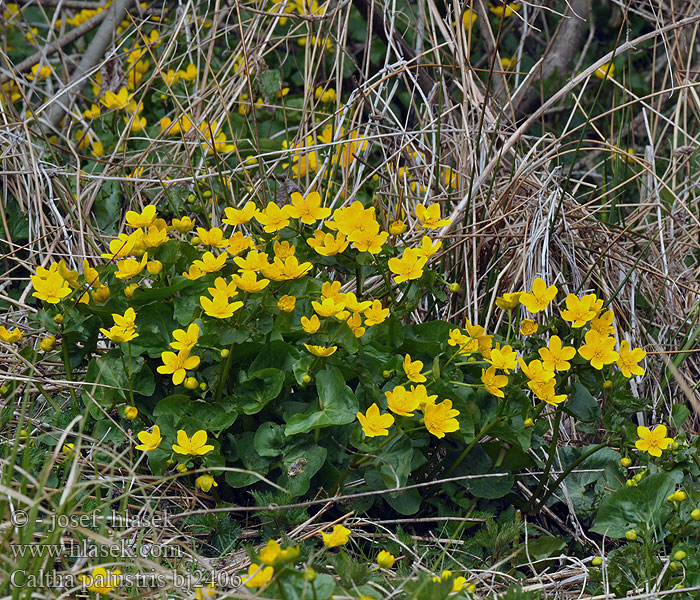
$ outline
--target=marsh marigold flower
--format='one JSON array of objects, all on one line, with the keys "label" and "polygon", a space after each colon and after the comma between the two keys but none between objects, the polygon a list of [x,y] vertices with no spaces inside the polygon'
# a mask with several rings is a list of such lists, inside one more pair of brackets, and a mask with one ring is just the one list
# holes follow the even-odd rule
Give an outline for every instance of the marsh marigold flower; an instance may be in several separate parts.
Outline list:
[{"label": "marsh marigold flower", "polygon": [[311,225],[317,221],[327,218],[331,213],[331,209],[321,206],[321,195],[317,191],[313,191],[305,196],[298,192],[292,193],[290,198],[291,202],[287,211],[290,217],[296,219],[300,219],[303,223]]},{"label": "marsh marigold flower", "polygon": [[573,294],[569,294],[566,299],[566,309],[561,311],[561,316],[564,320],[572,322],[572,328],[578,328],[582,327],[588,322],[592,320],[597,314],[597,297],[593,294],[588,294],[580,298]]},{"label": "marsh marigold flower", "polygon": [[643,426],[638,426],[637,433],[640,439],[635,442],[635,446],[638,450],[648,452],[651,456],[658,457],[662,456],[662,451],[668,448],[674,442],[673,438],[666,437],[667,433],[667,427],[662,424],[657,426],[652,430]]},{"label": "marsh marigold flower", "polygon": [[518,307],[520,303],[520,297],[523,292],[515,292],[511,293],[504,293],[502,297],[497,297],[495,301],[497,307],[509,311],[514,309]]},{"label": "marsh marigold flower", "polygon": [[633,376],[639,376],[644,375],[645,371],[638,363],[646,357],[646,351],[640,348],[637,348],[630,350],[630,345],[628,341],[624,340],[620,343],[619,356],[617,363],[624,377],[630,378]]},{"label": "marsh marigold flower", "polygon": [[231,318],[236,311],[243,307],[244,303],[240,301],[229,302],[229,296],[227,292],[220,291],[216,290],[212,295],[212,300],[204,296],[200,296],[200,303],[206,315],[220,319]]},{"label": "marsh marigold flower", "polygon": [[80,580],[82,581],[88,591],[102,595],[108,594],[119,585],[121,572],[119,569],[108,571],[103,567],[95,567],[90,576],[83,574],[79,575]]},{"label": "marsh marigold flower", "polygon": [[177,329],[173,331],[173,338],[176,340],[169,344],[174,350],[191,350],[196,344],[198,340],[200,332],[200,328],[195,322],[189,325],[188,330]]},{"label": "marsh marigold flower", "polygon": [[454,418],[461,413],[457,410],[452,408],[452,404],[451,400],[447,399],[439,403],[431,403],[426,405],[424,411],[424,420],[426,429],[433,435],[439,438],[443,438],[446,433],[454,432],[459,430],[459,422]]},{"label": "marsh marigold flower", "polygon": [[365,322],[366,326],[371,326],[379,324],[385,321],[390,312],[388,308],[383,308],[380,300],[374,300],[369,308],[364,312]]},{"label": "marsh marigold flower", "polygon": [[265,209],[259,211],[254,215],[256,220],[263,226],[266,233],[273,233],[285,228],[289,225],[290,217],[290,210],[289,205],[279,206],[273,202],[269,202]]},{"label": "marsh marigold flower", "polygon": [[435,203],[427,207],[422,204],[418,204],[415,208],[415,213],[421,224],[425,228],[434,229],[451,224],[451,219],[441,219],[441,209],[440,204]]},{"label": "marsh marigold flower", "polygon": [[414,411],[419,407],[419,400],[414,394],[408,393],[404,386],[396,386],[393,390],[384,392],[388,402],[388,407],[390,411],[397,415],[411,417],[414,415]]},{"label": "marsh marigold flower", "polygon": [[154,425],[151,432],[146,431],[142,431],[137,434],[137,436],[141,444],[136,446],[135,449],[147,452],[155,449],[159,447],[162,441],[160,430],[158,425]]},{"label": "marsh marigold flower", "polygon": [[203,430],[198,430],[190,439],[184,430],[177,431],[177,443],[172,446],[174,452],[184,455],[200,456],[205,454],[214,449],[214,445],[207,445],[207,432]]},{"label": "marsh marigold flower", "polygon": [[281,311],[289,313],[293,311],[295,307],[296,303],[296,297],[288,295],[285,295],[278,299],[277,306]]},{"label": "marsh marigold flower", "polygon": [[378,555],[376,561],[379,567],[389,569],[391,569],[395,563],[396,557],[387,551],[383,549]]},{"label": "marsh marigold flower", "polygon": [[71,288],[60,274],[57,271],[47,272],[46,278],[38,275],[31,275],[32,284],[35,290],[32,295],[50,304],[57,304],[64,298],[71,294]]},{"label": "marsh marigold flower", "polygon": [[184,380],[186,375],[186,371],[196,369],[200,363],[200,356],[189,356],[189,350],[181,350],[176,354],[167,350],[161,354],[161,358],[164,364],[157,368],[158,373],[165,374],[172,374],[172,380],[175,385],[180,385]]},{"label": "marsh marigold flower", "polygon": [[224,210],[226,216],[223,220],[223,223],[234,226],[246,224],[253,218],[258,210],[254,202],[248,201],[242,209],[238,209],[231,207],[226,207]]},{"label": "marsh marigold flower", "polygon": [[409,380],[415,383],[424,383],[427,379],[421,372],[424,366],[423,362],[418,360],[412,361],[409,353],[405,357],[402,365],[404,372]]},{"label": "marsh marigold flower", "polygon": [[405,248],[403,253],[400,259],[395,257],[388,260],[388,266],[391,272],[395,274],[394,279],[396,283],[401,283],[408,280],[418,279],[422,276],[424,268],[427,262],[427,257],[421,256],[420,251],[412,248]]},{"label": "marsh marigold flower", "polygon": [[614,349],[616,345],[615,338],[601,336],[596,330],[589,330],[585,336],[585,345],[581,346],[578,351],[581,356],[591,364],[595,369],[600,370],[606,365],[616,362],[619,358],[619,354]]},{"label": "marsh marigold flower", "polygon": [[520,299],[520,303],[526,307],[528,311],[534,314],[546,309],[549,304],[554,298],[558,291],[557,287],[553,285],[547,286],[544,280],[538,277],[533,282],[531,292],[521,294]]},{"label": "marsh marigold flower", "polygon": [[272,566],[263,566],[253,562],[249,567],[248,572],[248,576],[243,579],[243,582],[246,587],[253,588],[258,588],[266,586],[271,581],[274,574],[274,570]]},{"label": "marsh marigold flower", "polygon": [[21,331],[17,327],[11,332],[4,326],[0,326],[0,339],[5,342],[10,343],[15,343],[21,341],[23,335]]},{"label": "marsh marigold flower", "polygon": [[527,336],[532,335],[538,331],[539,326],[534,320],[530,319],[522,319],[520,326],[520,332],[523,336]]},{"label": "marsh marigold flower", "polygon": [[347,544],[352,531],[342,525],[339,524],[335,526],[330,534],[326,533],[322,533],[323,541],[324,545],[328,548],[331,548]]},{"label": "marsh marigold flower", "polygon": [[482,374],[481,379],[487,392],[499,398],[504,398],[504,393],[500,388],[505,387],[508,383],[508,377],[504,375],[500,375],[496,374],[496,367],[493,365],[486,370],[482,369]]},{"label": "marsh marigold flower", "polygon": [[304,345],[307,350],[312,354],[319,357],[326,357],[330,356],[336,352],[338,346],[332,346],[328,347],[317,345],[311,345],[305,343]]},{"label": "marsh marigold flower", "polygon": [[313,314],[310,319],[302,315],[301,320],[301,325],[304,331],[309,334],[313,334],[317,332],[320,327],[320,320],[316,314]]},{"label": "marsh marigold flower", "polygon": [[218,487],[218,483],[215,481],[214,477],[209,474],[205,474],[200,476],[195,479],[195,486],[199,489],[206,493],[210,491],[212,487]]},{"label": "marsh marigold flower", "polygon": [[384,436],[388,435],[388,428],[392,426],[395,420],[393,416],[389,413],[381,414],[377,404],[373,403],[367,410],[365,414],[358,412],[356,416],[361,425],[366,437],[371,437]]},{"label": "marsh marigold flower", "polygon": [[554,335],[550,339],[548,347],[539,348],[538,352],[542,360],[543,367],[551,371],[565,371],[569,369],[571,365],[568,361],[574,358],[576,351],[574,347],[568,346],[562,346],[562,341],[558,336]]}]

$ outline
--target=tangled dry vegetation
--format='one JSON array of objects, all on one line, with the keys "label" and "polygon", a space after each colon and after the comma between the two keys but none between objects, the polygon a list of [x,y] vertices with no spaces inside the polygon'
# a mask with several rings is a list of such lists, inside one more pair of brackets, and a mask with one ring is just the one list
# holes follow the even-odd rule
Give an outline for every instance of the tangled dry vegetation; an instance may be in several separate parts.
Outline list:
[{"label": "tangled dry vegetation", "polygon": [[[444,227],[441,259],[447,279],[461,284],[461,292],[442,304],[428,298],[413,314],[414,321],[439,317],[456,323],[468,318],[494,332],[505,315],[493,307],[497,295],[527,288],[538,275],[569,293],[599,289],[637,344],[648,349],[647,377],[635,392],[653,399],[652,414],[668,414],[673,404],[686,403],[692,410],[686,428],[696,433],[700,425],[700,360],[696,341],[700,332],[700,207],[698,197],[698,149],[700,130],[700,4],[695,0],[639,2],[633,0],[524,3],[515,14],[494,21],[485,0],[471,3],[332,1],[323,9],[287,11],[288,2],[240,1],[137,4],[123,0],[71,30],[65,19],[91,3],[23,1],[16,5],[44,14],[44,25],[29,43],[30,17],[5,12],[4,19],[25,36],[20,61],[11,61],[19,40],[4,34],[0,51],[0,81],[4,84],[0,125],[2,246],[0,296],[7,310],[2,323],[25,328],[31,300],[30,273],[60,258],[76,269],[84,258],[96,259],[115,230],[105,231],[105,224],[147,204],[168,205],[171,195],[207,188],[222,176],[230,178],[229,201],[240,208],[251,198],[260,206],[333,178],[330,206],[350,205],[370,185],[383,229],[396,220],[406,221],[408,242],[419,242],[421,234],[413,218],[415,204],[439,202],[453,224]],[[126,52],[137,42],[147,48],[151,30],[156,30],[164,50],[146,49],[154,65],[133,89],[133,97],[158,116],[224,125],[230,131],[246,131],[228,155],[200,151],[212,138],[196,126],[176,137],[156,125],[136,133],[119,120],[116,137],[102,155],[89,155],[76,146],[76,131],[90,128],[82,113],[93,101],[88,92],[100,73],[102,90],[118,91],[126,83]],[[16,379],[58,394],[71,386],[60,362],[45,363],[35,373],[10,345],[3,344],[0,380]],[[587,566],[564,562],[550,580],[540,577],[532,589],[581,589]],[[198,73],[183,94],[162,77],[191,63]],[[169,485],[164,495],[197,511],[204,506],[195,493]],[[332,162],[329,148],[340,149],[353,136],[357,159]],[[205,211],[216,226],[227,198],[215,192]],[[306,524],[289,533],[292,540],[315,534],[324,508]],[[46,84],[26,77],[34,65],[51,65],[52,77]],[[499,578],[497,566],[478,581],[485,596]],[[580,434],[565,420],[561,428],[567,444]],[[614,61],[616,75],[602,79],[595,74]],[[317,87],[337,92],[332,102],[322,102]],[[269,83],[293,88],[287,101]],[[12,435],[13,416],[3,419],[3,436]],[[226,557],[239,569],[246,556]],[[315,168],[300,168],[314,152]],[[10,102],[13,81],[20,97]],[[89,44],[82,38],[98,29]],[[369,535],[382,535],[380,523]],[[161,94],[169,101],[154,107]]]}]

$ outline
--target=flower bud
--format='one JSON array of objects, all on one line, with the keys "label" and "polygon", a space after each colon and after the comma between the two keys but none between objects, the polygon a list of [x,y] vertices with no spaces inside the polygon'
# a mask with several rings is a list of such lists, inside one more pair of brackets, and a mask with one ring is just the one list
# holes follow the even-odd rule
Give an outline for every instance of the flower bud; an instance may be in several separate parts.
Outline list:
[{"label": "flower bud", "polygon": [[302,382],[305,383],[310,383],[312,379],[311,376],[307,373],[302,376]]},{"label": "flower bud", "polygon": [[40,349],[44,352],[48,352],[54,349],[56,345],[56,339],[54,335],[49,335],[43,339],[40,343]]},{"label": "flower bud", "polygon": [[223,349],[220,353],[221,358],[225,359],[229,357],[230,353],[231,352],[227,349]]},{"label": "flower bud", "polygon": [[612,391],[614,386],[613,382],[612,381],[608,379],[609,380],[605,380],[603,384],[603,389],[607,391]]},{"label": "flower bud", "polygon": [[697,509],[692,510],[690,514],[692,520],[696,521],[700,521],[700,509],[699,509],[695,508]]},{"label": "flower bud", "polygon": [[304,571],[304,577],[305,581],[309,582],[313,582],[316,578],[317,575],[315,570],[311,567],[307,567]]},{"label": "flower bud", "polygon": [[529,417],[524,420],[524,425],[527,429],[528,428],[534,427],[535,424],[533,419],[530,417]]},{"label": "flower bud", "polygon": [[682,561],[686,559],[687,558],[687,554],[684,550],[679,550],[674,553],[673,558],[676,561]]},{"label": "flower bud", "polygon": [[159,274],[163,267],[162,263],[157,260],[152,261],[148,261],[147,266],[147,270],[150,274],[155,276]]},{"label": "flower bud", "polygon": [[64,321],[64,315],[60,313],[53,317],[53,321],[58,324],[62,324]]},{"label": "flower bud", "polygon": [[627,531],[626,531],[625,535],[626,539],[630,541],[634,541],[638,539],[638,535],[635,529],[631,529]]},{"label": "flower bud", "polygon": [[623,467],[627,468],[632,465],[632,460],[628,457],[622,457],[620,460],[621,463]]},{"label": "flower bud", "polygon": [[458,293],[461,289],[461,287],[459,283],[455,282],[449,284],[448,288],[450,292],[454,293]]},{"label": "flower bud", "polygon": [[195,377],[187,377],[184,382],[184,385],[186,389],[191,390],[195,390],[199,387],[199,383]]},{"label": "flower bud", "polygon": [[127,406],[125,409],[125,417],[126,419],[131,421],[136,419],[138,415],[138,410],[136,407],[132,406]]},{"label": "flower bud", "polygon": [[603,562],[603,559],[600,557],[594,557],[592,560],[591,564],[594,566],[601,566]]}]

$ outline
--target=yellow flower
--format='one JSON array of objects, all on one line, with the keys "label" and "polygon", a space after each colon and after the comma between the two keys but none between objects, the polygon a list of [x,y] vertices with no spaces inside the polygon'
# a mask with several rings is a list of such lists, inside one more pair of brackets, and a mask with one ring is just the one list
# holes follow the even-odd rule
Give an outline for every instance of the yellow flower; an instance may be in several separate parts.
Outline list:
[{"label": "yellow flower", "polygon": [[595,309],[595,304],[598,299],[594,294],[588,294],[579,299],[575,294],[569,294],[566,299],[566,303],[567,309],[561,311],[561,316],[564,320],[572,322],[572,327],[577,329],[581,327],[598,315]]},{"label": "yellow flower", "polygon": [[188,216],[185,216],[181,219],[174,218],[172,221],[172,225],[178,232],[183,233],[187,233],[193,229],[195,225],[194,221]]},{"label": "yellow flower", "polygon": [[505,387],[508,383],[508,377],[504,375],[496,375],[496,367],[492,365],[488,370],[482,369],[482,374],[481,379],[487,392],[499,398],[504,398],[504,393],[500,388]]},{"label": "yellow flower", "polygon": [[554,371],[545,367],[541,360],[532,360],[528,365],[523,358],[519,358],[518,361],[524,374],[528,377],[529,381],[528,386],[533,389],[531,384],[539,385],[548,383],[550,380],[554,380],[555,376]]},{"label": "yellow flower", "polygon": [[565,394],[557,395],[555,389],[555,380],[551,379],[545,382],[530,382],[528,385],[533,391],[539,399],[551,405],[557,406],[568,398]]},{"label": "yellow flower", "polygon": [[272,264],[263,268],[263,273],[272,280],[279,281],[295,279],[303,276],[313,269],[312,262],[299,263],[298,259],[294,256],[290,256],[283,260],[276,256]]},{"label": "yellow flower", "polygon": [[120,234],[118,238],[110,241],[109,246],[110,252],[101,255],[104,259],[113,260],[123,258],[130,255],[135,249],[136,239],[124,234]]},{"label": "yellow flower", "polygon": [[380,225],[376,220],[372,219],[366,223],[354,229],[348,236],[348,240],[353,243],[353,247],[360,252],[368,252],[371,254],[376,254],[380,252],[389,235],[387,232],[380,231]]},{"label": "yellow flower", "polygon": [[101,595],[109,594],[113,589],[119,585],[121,572],[118,568],[113,571],[108,571],[101,567],[97,567],[92,570],[92,575],[79,574],[79,578],[86,587],[87,590]]},{"label": "yellow flower", "polygon": [[524,336],[528,336],[533,334],[537,332],[539,328],[539,326],[534,320],[525,318],[527,319],[522,319],[520,326],[520,333]]},{"label": "yellow flower", "polygon": [[250,238],[244,235],[242,232],[238,231],[227,240],[228,244],[227,252],[232,256],[236,256],[244,251],[254,247],[254,241]]},{"label": "yellow flower", "polygon": [[365,323],[367,326],[371,326],[383,323],[389,314],[389,308],[383,308],[380,300],[374,300],[371,306],[364,313],[365,319]]},{"label": "yellow flower", "polygon": [[[396,220],[391,223],[389,227],[389,233],[392,235],[399,235],[403,233],[407,230],[407,226],[404,222],[400,220]],[[441,241],[440,244],[441,246]]]},{"label": "yellow flower", "polygon": [[126,216],[125,214],[126,223],[133,228],[146,228],[154,224],[157,217],[156,205],[147,205],[140,214],[134,211],[127,211]]},{"label": "yellow flower", "polygon": [[515,292],[511,293],[504,293],[502,297],[497,297],[495,301],[496,305],[503,310],[512,310],[519,306],[520,302],[520,297],[523,292]]},{"label": "yellow flower", "polygon": [[301,317],[301,324],[304,331],[309,334],[313,334],[317,332],[320,327],[320,321],[317,315],[315,313],[311,318]]},{"label": "yellow flower", "polygon": [[134,406],[127,406],[124,411],[125,417],[128,420],[135,420],[138,416],[138,409]]},{"label": "yellow flower", "polygon": [[429,236],[423,236],[421,243],[421,246],[417,249],[420,255],[425,258],[430,258],[438,252],[442,246],[442,241],[433,242]]},{"label": "yellow flower", "polygon": [[201,260],[195,260],[192,265],[205,273],[213,273],[221,270],[226,263],[227,257],[227,253],[225,252],[215,257],[212,252],[205,252]]},{"label": "yellow flower", "polygon": [[271,281],[267,279],[262,279],[258,280],[256,273],[250,271],[246,271],[239,275],[233,275],[232,279],[236,286],[242,290],[249,293],[255,293],[260,291],[266,287]]},{"label": "yellow flower", "polygon": [[520,3],[504,3],[496,6],[489,4],[489,11],[496,15],[500,17],[506,18],[510,17],[522,8]]},{"label": "yellow flower", "polygon": [[273,250],[276,257],[284,260],[295,255],[296,247],[291,245],[288,241],[283,241],[281,242],[275,241],[273,245]]},{"label": "yellow flower", "polygon": [[202,245],[218,248],[224,248],[229,245],[229,240],[224,237],[223,232],[220,228],[216,227],[209,230],[199,227],[197,229],[197,235],[199,238]]},{"label": "yellow flower", "polygon": [[278,300],[277,305],[280,310],[288,313],[293,311],[295,307],[296,303],[296,297],[288,295],[284,295]]},{"label": "yellow flower", "polygon": [[614,317],[613,311],[608,309],[606,312],[600,314],[591,321],[591,329],[595,330],[602,336],[615,336],[616,332],[614,327],[612,325]]},{"label": "yellow flower", "polygon": [[213,450],[215,446],[206,444],[208,435],[206,431],[202,430],[197,430],[190,440],[185,430],[179,430],[177,433],[177,444],[173,444],[172,448],[174,452],[184,455],[201,456]]},{"label": "yellow flower", "polygon": [[31,75],[27,75],[27,79],[31,81],[31,80],[42,81],[46,80],[51,74],[51,70],[49,66],[46,65],[40,66],[37,64],[31,67]]},{"label": "yellow flower", "polygon": [[441,219],[441,209],[440,204],[435,203],[427,207],[422,204],[418,204],[415,208],[415,213],[421,224],[425,228],[434,229],[451,224],[451,219]]},{"label": "yellow flower", "polygon": [[349,244],[345,235],[345,234],[338,232],[336,236],[331,233],[325,233],[320,230],[315,230],[315,238],[309,238],[307,242],[317,253],[323,256],[333,256],[343,252]]},{"label": "yellow flower", "polygon": [[542,364],[547,370],[554,371],[566,371],[571,367],[568,361],[575,357],[576,351],[574,347],[569,346],[563,347],[561,340],[558,336],[554,335],[550,339],[548,347],[539,348],[538,352],[542,360]]},{"label": "yellow flower", "polygon": [[424,267],[428,259],[421,255],[418,250],[411,248],[405,248],[401,258],[402,259],[394,258],[389,259],[388,264],[389,268],[395,275],[394,279],[396,283],[401,283],[408,280],[418,279],[422,276]]},{"label": "yellow flower", "polygon": [[190,280],[196,280],[206,275],[198,266],[193,264],[190,268],[188,272],[183,272],[182,275],[186,278]]},{"label": "yellow flower", "polygon": [[387,551],[383,549],[378,555],[376,561],[379,567],[389,569],[391,569],[395,563],[396,557]]},{"label": "yellow flower", "polygon": [[129,93],[126,87],[119,89],[119,92],[115,93],[111,90],[107,90],[104,97],[99,100],[107,109],[121,109],[125,108],[129,105],[130,99]]},{"label": "yellow flower", "polygon": [[210,491],[212,487],[218,487],[218,483],[215,481],[214,477],[208,474],[205,474],[200,476],[195,479],[195,486],[199,489],[206,493]]},{"label": "yellow flower", "polygon": [[290,218],[290,209],[289,205],[285,205],[281,208],[273,202],[269,202],[265,209],[258,211],[255,215],[256,220],[263,226],[266,233],[273,233],[285,228],[289,224]]},{"label": "yellow flower", "polygon": [[410,386],[410,390],[409,394],[413,396],[418,403],[418,408],[421,410],[425,410],[426,405],[434,403],[438,396],[437,395],[428,395],[427,389],[424,385],[420,384],[416,386]]},{"label": "yellow flower", "polygon": [[503,370],[507,373],[517,368],[517,354],[510,345],[502,346],[498,345],[495,349],[491,350],[489,357],[485,359],[488,363],[492,364],[495,369]]},{"label": "yellow flower", "polygon": [[173,331],[173,337],[176,341],[170,343],[171,347],[176,350],[191,350],[196,344],[198,340],[200,332],[200,328],[195,322],[189,325],[188,330],[177,329]]},{"label": "yellow flower", "polygon": [[132,329],[126,329],[115,324],[109,331],[101,327],[100,330],[107,338],[117,343],[128,342],[140,336]]},{"label": "yellow flower", "polygon": [[[216,590],[213,583],[205,586],[197,586],[195,589],[195,600],[209,600],[213,599],[216,595]],[[185,465],[178,465],[177,469],[180,470],[180,467]],[[186,466],[184,472],[186,472]]]},{"label": "yellow flower", "polygon": [[318,192],[312,191],[305,198],[301,193],[295,192],[291,194],[291,204],[288,208],[288,215],[292,218],[299,219],[306,224],[314,224],[316,221],[324,219],[331,215],[331,208],[326,208],[321,206],[321,197]]},{"label": "yellow flower", "polygon": [[621,356],[614,350],[616,342],[615,338],[602,336],[595,330],[586,332],[585,339],[586,344],[580,347],[578,351],[581,356],[591,364],[596,370],[601,370],[604,365],[616,362]]},{"label": "yellow flower", "polygon": [[385,393],[388,403],[388,408],[395,414],[402,416],[412,417],[414,415],[414,411],[419,407],[419,399],[413,394],[407,393],[407,392],[404,386],[397,386],[391,391],[386,391]]},{"label": "yellow flower", "polygon": [[150,433],[147,431],[139,431],[137,435],[141,443],[136,448],[136,450],[142,450],[145,452],[149,452],[158,448],[163,440],[162,436],[160,434],[160,427],[154,424],[153,429]]},{"label": "yellow flower", "polygon": [[638,426],[637,433],[640,439],[635,442],[635,446],[638,450],[648,452],[651,456],[658,457],[662,456],[662,451],[668,448],[674,442],[673,438],[667,438],[667,427],[662,424],[657,426],[652,430],[643,426]]},{"label": "yellow flower", "polygon": [[346,294],[341,292],[342,283],[339,281],[327,281],[322,284],[321,293],[323,299],[329,298],[336,302],[345,302]]},{"label": "yellow flower", "polygon": [[324,545],[328,548],[331,548],[344,545],[348,542],[352,531],[342,525],[339,524],[335,526],[330,534],[322,533],[323,541]]},{"label": "yellow flower", "polygon": [[430,433],[438,438],[443,438],[446,433],[454,432],[459,430],[459,422],[454,418],[461,413],[457,410],[452,408],[452,404],[451,400],[447,399],[440,403],[430,403],[425,406],[424,413],[424,420],[426,428]]},{"label": "yellow flower", "polygon": [[180,385],[184,380],[186,375],[186,371],[196,369],[200,363],[200,357],[196,356],[190,356],[188,350],[180,350],[178,354],[168,351],[162,352],[161,357],[164,364],[157,368],[158,373],[165,374],[172,374],[172,380],[175,385]]},{"label": "yellow flower", "polygon": [[255,215],[258,210],[254,202],[248,201],[242,209],[238,209],[231,207],[227,207],[224,209],[226,217],[223,219],[223,223],[228,224],[233,226],[242,225],[249,222]]},{"label": "yellow flower", "polygon": [[240,272],[243,273],[247,271],[254,272],[260,271],[270,266],[267,253],[261,253],[256,250],[252,250],[247,253],[246,257],[237,257],[233,260],[239,268]]},{"label": "yellow flower", "polygon": [[[346,319],[346,322],[355,337],[358,338],[362,337],[366,333],[366,328],[362,326],[362,318],[359,313],[352,313],[349,318]],[[335,317],[340,319],[340,314]],[[349,311],[344,311],[342,312],[346,313]]]},{"label": "yellow flower", "polygon": [[266,586],[271,581],[274,574],[274,570],[272,566],[264,566],[253,563],[249,567],[247,577],[243,579],[244,586],[251,588],[257,588]]},{"label": "yellow flower", "polygon": [[135,324],[136,314],[134,308],[128,308],[123,315],[116,313],[112,313],[113,320],[116,325],[122,328],[131,330],[136,328],[136,322]]},{"label": "yellow flower", "polygon": [[35,290],[32,295],[51,304],[57,304],[64,298],[71,294],[71,289],[67,283],[57,271],[47,273],[47,277],[42,277],[35,275],[31,275],[32,284]]},{"label": "yellow flower", "polygon": [[471,337],[473,336],[465,335],[459,328],[454,328],[449,331],[448,340],[448,344],[459,348],[459,354],[468,356],[479,349],[479,343],[478,339]]},{"label": "yellow flower", "polygon": [[305,343],[304,345],[309,352],[314,355],[320,357],[326,357],[330,356],[336,352],[337,346],[326,347],[318,345],[310,345]]},{"label": "yellow flower", "polygon": [[355,313],[365,313],[372,305],[372,300],[363,301],[359,301],[356,296],[354,292],[350,292],[343,295],[345,303],[345,308]]},{"label": "yellow flower", "polygon": [[417,360],[412,362],[411,359],[410,354],[407,354],[403,362],[403,370],[409,380],[415,383],[422,383],[428,380],[421,373],[424,365],[422,361]]},{"label": "yellow flower", "polygon": [[204,296],[200,296],[200,303],[202,307],[207,315],[215,318],[222,319],[230,318],[238,310],[243,307],[244,303],[240,301],[229,303],[229,296],[226,292],[218,291],[212,292],[212,300]]},{"label": "yellow flower", "polygon": [[615,71],[615,67],[614,63],[610,62],[606,63],[597,69],[594,73],[595,77],[599,79],[604,80],[609,77],[612,79],[614,76]]},{"label": "yellow flower", "polygon": [[380,410],[377,404],[373,403],[367,410],[365,414],[358,412],[356,416],[361,425],[366,437],[384,436],[388,435],[388,428],[392,426],[395,420],[393,416],[388,413],[384,414],[380,414]]},{"label": "yellow flower", "polygon": [[623,376],[630,378],[634,375],[644,375],[645,370],[637,364],[646,357],[646,351],[640,348],[636,348],[630,351],[630,346],[628,341],[625,340],[620,343],[619,357],[616,364],[620,367]]},{"label": "yellow flower", "polygon": [[344,309],[345,305],[344,301],[339,301],[333,298],[324,298],[322,302],[312,301],[312,306],[317,314],[322,317],[331,317],[336,315]]},{"label": "yellow flower", "polygon": [[554,285],[547,286],[543,279],[538,277],[534,281],[530,292],[521,294],[520,299],[520,303],[526,307],[532,314],[537,313],[545,309],[557,294],[558,290]]},{"label": "yellow flower", "polygon": [[17,327],[11,332],[4,326],[0,326],[0,339],[5,342],[10,343],[14,343],[18,342],[22,339],[23,335],[21,331]]},{"label": "yellow flower", "polygon": [[129,279],[141,273],[144,269],[148,260],[148,254],[144,253],[140,262],[134,259],[129,258],[119,261],[117,264],[118,269],[115,273],[115,277],[119,279]]}]

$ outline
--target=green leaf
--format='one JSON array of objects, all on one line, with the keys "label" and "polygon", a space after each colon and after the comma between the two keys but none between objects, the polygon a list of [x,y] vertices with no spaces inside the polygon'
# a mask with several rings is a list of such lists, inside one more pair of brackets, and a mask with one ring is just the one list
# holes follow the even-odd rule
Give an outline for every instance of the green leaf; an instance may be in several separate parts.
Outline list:
[{"label": "green leaf", "polygon": [[292,497],[304,495],[310,489],[310,480],[321,468],[326,460],[327,452],[326,448],[321,447],[310,444],[304,444],[303,446],[294,448],[285,453],[282,463],[283,472],[277,483],[284,488],[288,490]]},{"label": "green leaf", "polygon": [[683,404],[673,404],[671,412],[671,420],[673,424],[676,429],[680,429],[688,418],[690,414],[690,410]]},{"label": "green leaf", "polygon": [[596,400],[584,385],[578,382],[574,384],[574,391],[570,396],[564,407],[567,412],[580,420],[584,422],[594,422],[600,419],[601,409]]},{"label": "green leaf", "polygon": [[282,454],[286,444],[286,437],[284,433],[284,426],[270,422],[266,422],[259,427],[255,435],[254,442],[254,446],[257,453],[261,456],[273,457]]},{"label": "green leaf", "polygon": [[340,370],[336,367],[331,367],[319,373],[316,380],[320,403],[322,409],[313,411],[303,414],[296,414],[290,417],[285,428],[285,435],[290,436],[334,425],[345,425],[354,421],[358,410],[358,402],[352,391],[346,384]]},{"label": "green leaf", "polygon": [[[527,555],[529,559],[533,561],[545,559],[559,553],[565,546],[565,542],[559,538],[551,536],[546,536],[529,540],[527,547]],[[523,547],[520,554],[525,554],[525,548]]]},{"label": "green leaf", "polygon": [[590,529],[594,532],[613,538],[624,538],[626,531],[632,528],[643,526],[650,528],[661,526],[670,513],[670,509],[667,505],[666,498],[675,488],[676,484],[673,478],[665,473],[658,473],[645,477],[638,486],[626,486],[603,499],[600,505],[594,526]]},{"label": "green leaf", "polygon": [[278,396],[284,383],[285,377],[284,373],[278,369],[272,368],[267,368],[248,374],[244,371],[240,373],[240,381],[233,391],[233,403],[237,409],[248,415],[256,414],[262,410],[267,404]]},{"label": "green leaf", "polygon": [[501,475],[483,474],[483,476],[467,480],[465,487],[475,496],[479,498],[494,499],[502,498],[510,492],[515,482],[515,476],[507,474]]}]

